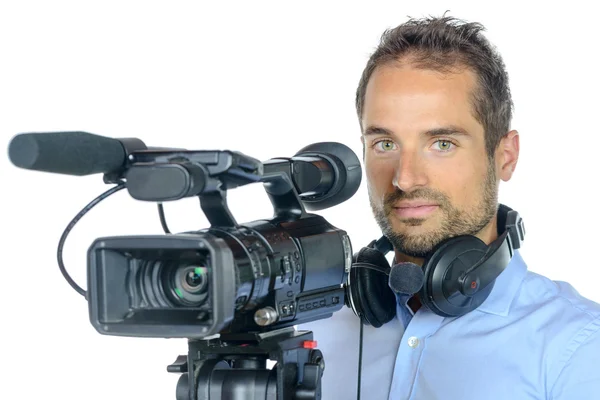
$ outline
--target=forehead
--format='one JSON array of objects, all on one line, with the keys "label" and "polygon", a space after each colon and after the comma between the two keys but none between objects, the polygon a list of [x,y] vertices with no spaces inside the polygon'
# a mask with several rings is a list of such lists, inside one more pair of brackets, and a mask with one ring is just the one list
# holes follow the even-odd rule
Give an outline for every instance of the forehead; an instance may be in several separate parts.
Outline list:
[{"label": "forehead", "polygon": [[433,70],[417,68],[403,64],[387,64],[377,68],[373,73],[366,88],[362,120],[363,129],[371,125],[381,126],[392,131],[421,131],[430,129],[436,126],[459,126],[469,132],[480,131],[483,136],[483,129],[473,115],[473,102],[472,95],[476,87],[476,76],[471,70],[464,68],[451,73],[443,73]]}]

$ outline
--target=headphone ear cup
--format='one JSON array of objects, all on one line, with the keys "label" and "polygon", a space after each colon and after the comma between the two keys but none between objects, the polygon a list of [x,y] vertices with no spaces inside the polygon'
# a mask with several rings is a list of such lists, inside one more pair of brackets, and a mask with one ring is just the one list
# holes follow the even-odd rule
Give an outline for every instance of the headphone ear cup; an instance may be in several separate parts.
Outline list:
[{"label": "headphone ear cup", "polygon": [[436,314],[446,317],[458,317],[474,310],[484,302],[493,288],[493,283],[473,296],[465,296],[460,291],[460,283],[459,279],[463,273],[482,259],[488,249],[487,245],[477,237],[469,235],[463,235],[445,240],[436,246],[429,257],[423,262],[423,270],[425,278],[424,283],[419,293],[421,302]]},{"label": "headphone ear cup", "polygon": [[[352,297],[352,302],[363,323],[378,328],[392,319],[396,316],[396,299],[395,295],[388,285],[388,275],[378,271],[354,265],[351,269],[350,290]],[[363,262],[382,266],[386,266],[389,272],[389,263],[383,254],[375,249],[367,247],[361,249],[355,258],[355,262]]]}]

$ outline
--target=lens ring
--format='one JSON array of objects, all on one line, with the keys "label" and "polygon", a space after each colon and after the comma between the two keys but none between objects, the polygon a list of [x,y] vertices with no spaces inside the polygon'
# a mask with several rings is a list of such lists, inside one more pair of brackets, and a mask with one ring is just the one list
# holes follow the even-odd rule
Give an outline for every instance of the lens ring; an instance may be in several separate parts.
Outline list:
[{"label": "lens ring", "polygon": [[141,296],[141,305],[144,307],[170,307],[172,303],[166,294],[163,288],[164,281],[163,283],[160,277],[164,267],[161,261],[145,260],[141,262],[140,267],[137,271],[134,280],[133,285],[135,285],[135,291]]}]

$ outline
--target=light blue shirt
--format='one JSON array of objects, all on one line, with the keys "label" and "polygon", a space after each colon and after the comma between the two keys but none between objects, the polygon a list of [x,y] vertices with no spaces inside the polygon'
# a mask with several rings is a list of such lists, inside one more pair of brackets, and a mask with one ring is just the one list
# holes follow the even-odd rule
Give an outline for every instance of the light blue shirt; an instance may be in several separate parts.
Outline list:
[{"label": "light blue shirt", "polygon": [[[364,327],[361,399],[368,400],[480,400],[584,400],[600,399],[600,305],[582,297],[567,283],[553,281],[529,270],[517,251],[510,264],[498,278],[489,297],[477,310],[458,318],[445,318],[435,314],[423,305],[414,315],[406,304],[407,298],[398,298],[397,318],[380,328]],[[326,360],[322,386],[324,400],[357,399],[359,321],[350,309],[345,308],[328,319],[302,325],[297,328],[311,330]]]}]

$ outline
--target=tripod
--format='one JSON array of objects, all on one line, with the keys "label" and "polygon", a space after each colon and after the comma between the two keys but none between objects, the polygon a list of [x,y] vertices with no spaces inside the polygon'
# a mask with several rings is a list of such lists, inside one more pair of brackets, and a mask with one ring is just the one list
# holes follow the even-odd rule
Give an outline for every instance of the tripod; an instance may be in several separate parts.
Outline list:
[{"label": "tripod", "polygon": [[[312,331],[296,331],[291,327],[264,333],[251,333],[222,335],[216,339],[188,340],[188,356],[180,355],[175,362],[167,367],[167,371],[182,374],[177,384],[176,393],[176,400],[312,400],[321,398],[321,377],[325,366],[322,352],[315,348]],[[267,360],[274,360],[277,364],[271,369],[267,369]]]}]

